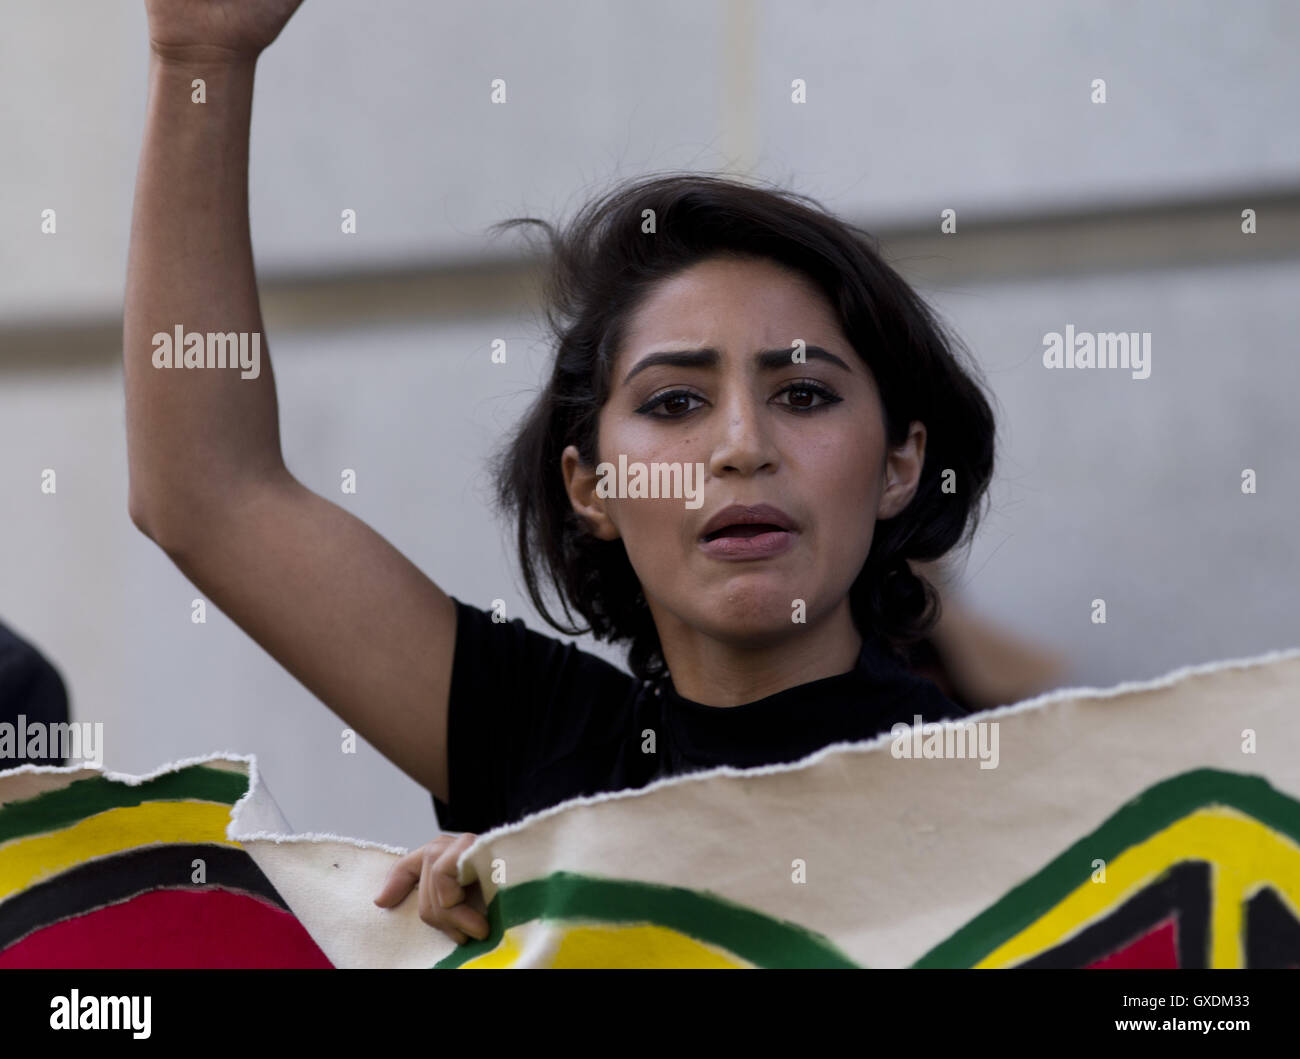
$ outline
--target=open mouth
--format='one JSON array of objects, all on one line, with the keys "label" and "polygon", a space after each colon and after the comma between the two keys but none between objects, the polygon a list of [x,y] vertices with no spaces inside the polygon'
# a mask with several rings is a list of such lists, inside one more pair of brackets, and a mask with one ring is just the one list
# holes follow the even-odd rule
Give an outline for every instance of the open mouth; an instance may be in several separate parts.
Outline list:
[{"label": "open mouth", "polygon": [[782,527],[768,523],[746,523],[726,526],[704,536],[703,540],[707,542],[722,538],[751,538],[765,533],[786,532]]},{"label": "open mouth", "polygon": [[793,519],[775,505],[764,503],[750,505],[733,503],[714,514],[701,528],[698,546],[710,559],[725,561],[747,561],[771,559],[789,552],[795,545],[800,529]]}]

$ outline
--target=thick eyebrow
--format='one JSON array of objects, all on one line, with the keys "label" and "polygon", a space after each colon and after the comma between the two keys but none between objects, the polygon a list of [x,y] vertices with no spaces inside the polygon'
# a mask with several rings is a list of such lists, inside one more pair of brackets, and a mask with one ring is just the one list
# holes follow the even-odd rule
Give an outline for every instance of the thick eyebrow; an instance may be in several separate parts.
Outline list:
[{"label": "thick eyebrow", "polygon": [[[677,367],[715,367],[721,358],[717,349],[708,348],[696,350],[667,351],[650,354],[637,363],[625,376],[624,386],[639,372],[654,366],[665,364]],[[791,363],[794,350],[793,346],[787,348],[763,351],[755,355],[760,368],[766,370],[778,369]],[[827,361],[850,373],[853,369],[839,357],[818,346],[806,345],[804,351],[807,359]]]}]

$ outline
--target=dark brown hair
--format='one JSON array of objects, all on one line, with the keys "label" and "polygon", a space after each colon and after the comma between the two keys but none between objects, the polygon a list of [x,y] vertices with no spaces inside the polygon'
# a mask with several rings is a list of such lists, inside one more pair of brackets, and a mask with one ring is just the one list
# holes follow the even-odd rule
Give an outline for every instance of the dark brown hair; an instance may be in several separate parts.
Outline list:
[{"label": "dark brown hair", "polygon": [[[561,232],[537,217],[512,218],[493,226],[493,232],[534,225],[548,237],[549,267],[544,286],[546,320],[553,337],[556,357],[549,381],[496,460],[497,500],[515,522],[520,561],[529,597],[545,620],[561,632],[629,644],[628,663],[635,676],[650,681],[665,673],[657,631],[622,541],[596,540],[572,509],[561,475],[561,453],[572,443],[588,468],[597,464],[597,421],[610,392],[610,372],[632,313],[656,284],[707,258],[725,254],[765,258],[801,272],[825,294],[848,340],[873,374],[882,399],[889,445],[902,444],[912,419],[927,424],[926,457],[917,492],[902,513],[877,523],[869,556],[849,592],[853,617],[863,635],[878,631],[896,649],[922,638],[938,618],[938,594],[907,562],[937,559],[974,532],[993,466],[995,425],[992,410],[970,368],[958,362],[964,349],[906,282],[882,259],[872,235],[831,215],[813,199],[780,189],[697,173],[673,173],[631,180],[588,202]],[[955,491],[942,492],[941,473],[954,471]],[[559,599],[564,621],[547,604],[548,589]],[[647,210],[653,211],[655,231],[644,231]]]}]

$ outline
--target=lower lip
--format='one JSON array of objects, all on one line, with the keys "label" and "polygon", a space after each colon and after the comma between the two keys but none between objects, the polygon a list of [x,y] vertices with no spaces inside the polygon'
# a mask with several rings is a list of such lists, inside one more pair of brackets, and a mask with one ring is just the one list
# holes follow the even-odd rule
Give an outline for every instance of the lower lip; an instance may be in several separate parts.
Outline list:
[{"label": "lower lip", "polygon": [[729,560],[750,560],[767,558],[783,554],[792,548],[795,540],[795,533],[786,531],[770,531],[750,537],[722,537],[700,542],[699,546],[705,554],[716,559]]}]

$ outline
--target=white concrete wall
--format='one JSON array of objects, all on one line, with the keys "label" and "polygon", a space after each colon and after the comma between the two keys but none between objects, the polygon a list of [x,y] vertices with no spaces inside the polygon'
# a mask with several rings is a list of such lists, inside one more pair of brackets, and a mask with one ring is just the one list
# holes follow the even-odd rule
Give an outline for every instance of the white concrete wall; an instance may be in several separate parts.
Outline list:
[{"label": "white concrete wall", "polygon": [[[917,2],[750,3],[745,0],[638,2],[483,0],[479,3],[307,1],[259,64],[252,143],[251,207],[260,268],[333,267],[480,250],[486,225],[522,210],[563,211],[579,203],[591,181],[653,168],[747,166],[823,197],[832,208],[881,222],[959,209],[1020,209],[1293,181],[1300,165],[1294,115],[1300,102],[1300,7],[1286,0],[1264,0],[1228,7],[1216,0]],[[10,105],[0,110],[6,190],[0,205],[0,313],[9,315],[111,306],[119,301],[146,87],[147,43],[142,3],[126,0],[7,0],[0,44],[0,84]],[[39,211],[59,209],[58,238],[40,235]],[[359,211],[358,238],[338,233],[342,208]],[[1108,103],[1093,105],[1089,85],[1098,76],[1107,81]],[[490,104],[490,82],[506,79],[509,103]],[[793,78],[808,82],[807,105],[789,102]]]}]

